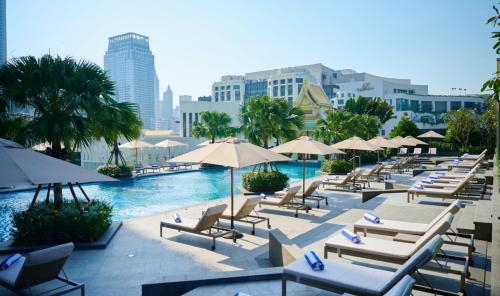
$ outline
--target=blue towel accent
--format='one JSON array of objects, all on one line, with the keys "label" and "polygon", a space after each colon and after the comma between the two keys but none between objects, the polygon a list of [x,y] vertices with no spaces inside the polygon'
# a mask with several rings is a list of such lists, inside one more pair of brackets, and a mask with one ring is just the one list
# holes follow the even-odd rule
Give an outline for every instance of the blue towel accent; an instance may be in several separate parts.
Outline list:
[{"label": "blue towel accent", "polygon": [[431,174],[430,173],[429,178],[434,179],[438,179],[443,175],[435,174]]},{"label": "blue towel accent", "polygon": [[304,256],[306,260],[310,266],[313,270],[318,271],[324,270],[324,264],[314,251],[308,251]]},{"label": "blue towel accent", "polygon": [[262,199],[266,199],[266,195],[263,193],[261,193],[260,196]]},{"label": "blue towel accent", "polygon": [[5,270],[7,269],[18,261],[22,256],[18,253],[17,253],[10,256],[3,260],[0,264],[0,270]]},{"label": "blue towel accent", "polygon": [[182,221],[181,215],[179,213],[175,213],[173,216],[174,221],[177,223],[181,223]]},{"label": "blue towel accent", "polygon": [[433,180],[429,178],[427,179],[425,179],[421,180],[422,183],[427,184],[433,184]]},{"label": "blue towel accent", "polygon": [[415,184],[411,187],[418,190],[423,190],[424,188],[422,184],[418,183]]},{"label": "blue towel accent", "polygon": [[248,294],[236,291],[234,295],[235,296],[250,296],[252,295]]},{"label": "blue towel accent", "polygon": [[363,217],[368,221],[375,224],[379,224],[381,220],[380,219],[380,218],[370,213],[365,213]]},{"label": "blue towel accent", "polygon": [[354,233],[346,229],[343,229],[341,232],[342,235],[349,240],[354,243],[360,243],[361,241],[360,237]]}]

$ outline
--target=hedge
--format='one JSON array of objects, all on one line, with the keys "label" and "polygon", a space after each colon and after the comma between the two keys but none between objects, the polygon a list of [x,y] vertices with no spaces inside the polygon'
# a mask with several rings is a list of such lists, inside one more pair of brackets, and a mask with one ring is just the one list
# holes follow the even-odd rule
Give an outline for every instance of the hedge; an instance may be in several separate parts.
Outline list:
[{"label": "hedge", "polygon": [[272,171],[270,172],[245,172],[243,175],[243,187],[247,190],[251,192],[273,192],[281,190],[286,187],[287,183],[289,179],[287,175],[277,171]]},{"label": "hedge", "polygon": [[92,204],[83,211],[79,210],[73,201],[65,201],[56,208],[53,203],[38,202],[30,208],[24,211],[15,212],[13,215],[13,226],[11,233],[15,245],[32,245],[55,244],[69,242],[92,242],[97,240],[104,233],[111,223],[112,211],[112,206],[106,202],[94,200]]},{"label": "hedge", "polygon": [[326,173],[332,174],[336,173],[337,174],[342,174],[350,172],[352,170],[353,166],[351,161],[343,160],[326,160],[322,162],[321,166],[321,170]]},{"label": "hedge", "polygon": [[128,178],[132,176],[133,168],[130,166],[126,166],[106,165],[102,165],[104,166],[100,166],[97,170],[97,172],[111,177],[118,178]]}]

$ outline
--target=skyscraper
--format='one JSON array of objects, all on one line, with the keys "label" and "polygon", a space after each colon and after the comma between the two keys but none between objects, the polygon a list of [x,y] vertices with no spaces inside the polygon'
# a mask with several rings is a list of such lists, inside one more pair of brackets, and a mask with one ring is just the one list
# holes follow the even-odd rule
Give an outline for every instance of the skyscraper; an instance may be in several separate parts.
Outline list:
[{"label": "skyscraper", "polygon": [[158,87],[157,78],[154,63],[154,56],[150,50],[148,37],[134,33],[127,33],[121,35],[109,37],[108,48],[104,56],[104,67],[110,77],[115,83],[115,99],[120,102],[132,102],[138,105],[141,118],[145,129],[155,129],[155,97],[159,97],[159,91],[154,89]]},{"label": "skyscraper", "polygon": [[173,123],[173,93],[169,85],[167,89],[163,94],[163,99],[159,102],[159,106],[156,121],[156,129],[172,129]]},{"label": "skyscraper", "polygon": [[0,65],[6,63],[7,57],[7,45],[6,18],[6,0],[0,0]]}]

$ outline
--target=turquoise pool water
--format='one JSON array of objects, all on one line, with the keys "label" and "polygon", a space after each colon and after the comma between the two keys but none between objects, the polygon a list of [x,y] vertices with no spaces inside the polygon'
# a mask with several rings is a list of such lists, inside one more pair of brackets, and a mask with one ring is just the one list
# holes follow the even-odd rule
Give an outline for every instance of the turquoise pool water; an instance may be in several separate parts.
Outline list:
[{"label": "turquoise pool water", "polygon": [[[84,185],[84,189],[90,198],[105,200],[113,204],[113,220],[124,220],[136,217],[143,216],[188,205],[200,203],[221,198],[230,195],[230,171],[226,169],[210,169],[199,171],[167,175],[146,177],[116,182]],[[35,191],[23,191],[11,193],[0,194],[0,242],[8,239],[11,226],[11,212],[25,209],[33,197]],[[302,164],[291,162],[284,164],[278,164],[278,169],[289,176],[290,181],[300,180],[302,176]],[[314,177],[319,170],[319,164],[308,163],[306,169],[306,177]],[[235,193],[241,185],[243,172],[252,168],[235,170]],[[70,196],[69,190],[64,189],[63,196]],[[42,190],[39,195],[44,197],[46,191]]]}]

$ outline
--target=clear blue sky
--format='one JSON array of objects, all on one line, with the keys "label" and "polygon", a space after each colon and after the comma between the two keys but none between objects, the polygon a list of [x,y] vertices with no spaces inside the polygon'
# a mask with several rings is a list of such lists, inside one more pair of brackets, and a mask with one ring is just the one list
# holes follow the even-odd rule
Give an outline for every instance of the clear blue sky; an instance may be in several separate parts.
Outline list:
[{"label": "clear blue sky", "polygon": [[468,93],[478,93],[482,84],[495,70],[495,56],[489,35],[492,28],[485,25],[486,19],[493,14],[491,7],[496,1],[474,0],[355,1],[273,0],[222,1],[98,0],[7,0],[8,57],[31,55],[39,56],[48,52],[90,60],[102,66],[108,37],[127,32],[134,32],[149,36],[159,78],[162,93],[170,83],[176,99],[181,94],[199,95],[210,94],[211,83],[225,74],[242,74],[247,72],[319,62],[334,69],[350,68],[358,71],[392,77],[412,79],[413,83],[430,85],[429,91],[434,94],[449,94],[452,87],[468,88]]}]

